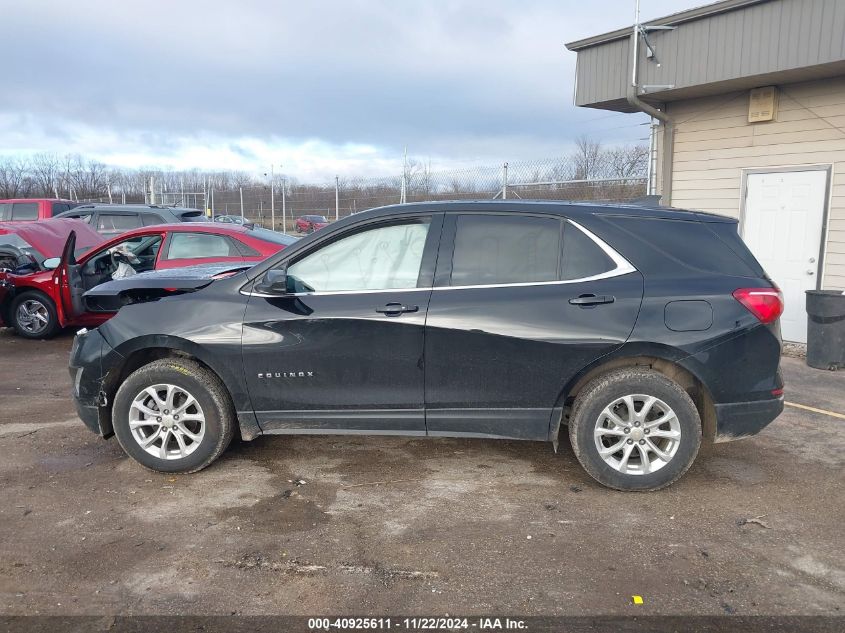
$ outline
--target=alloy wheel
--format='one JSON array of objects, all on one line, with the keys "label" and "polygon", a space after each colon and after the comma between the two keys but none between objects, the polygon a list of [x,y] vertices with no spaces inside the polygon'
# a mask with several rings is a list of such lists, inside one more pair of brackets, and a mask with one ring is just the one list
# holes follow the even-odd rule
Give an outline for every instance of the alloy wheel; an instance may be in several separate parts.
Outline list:
[{"label": "alloy wheel", "polygon": [[31,334],[37,335],[46,330],[49,324],[49,313],[47,307],[40,301],[36,299],[27,299],[18,306],[16,315],[18,323],[22,329]]},{"label": "alloy wheel", "polygon": [[183,388],[170,384],[156,384],[146,388],[135,396],[129,409],[129,426],[132,437],[144,451],[157,458],[167,460],[181,459],[191,454],[201,445],[206,429],[205,416],[197,399]]},{"label": "alloy wheel", "polygon": [[663,401],[653,396],[641,394],[632,394],[618,398],[604,408],[595,423],[594,437],[599,456],[610,466],[623,474],[642,475],[653,473],[668,464],[679,450],[681,435],[681,425],[674,411]]}]

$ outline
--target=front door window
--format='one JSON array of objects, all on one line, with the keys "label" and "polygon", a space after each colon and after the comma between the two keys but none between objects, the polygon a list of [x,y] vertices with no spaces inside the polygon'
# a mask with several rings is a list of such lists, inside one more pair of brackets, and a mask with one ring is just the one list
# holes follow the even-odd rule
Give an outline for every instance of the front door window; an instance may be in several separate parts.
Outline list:
[{"label": "front door window", "polygon": [[388,290],[416,288],[425,245],[430,223],[422,222],[389,225],[362,231],[335,241],[306,256],[288,267],[288,276],[296,293]]}]

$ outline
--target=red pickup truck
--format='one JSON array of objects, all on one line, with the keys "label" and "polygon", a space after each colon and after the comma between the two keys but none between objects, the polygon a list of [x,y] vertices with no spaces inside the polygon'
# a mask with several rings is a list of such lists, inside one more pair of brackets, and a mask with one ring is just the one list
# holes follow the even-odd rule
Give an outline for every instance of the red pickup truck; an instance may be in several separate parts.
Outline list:
[{"label": "red pickup truck", "polygon": [[58,214],[76,207],[79,203],[70,200],[58,199],[2,199],[0,203],[0,221],[33,221],[51,218]]}]

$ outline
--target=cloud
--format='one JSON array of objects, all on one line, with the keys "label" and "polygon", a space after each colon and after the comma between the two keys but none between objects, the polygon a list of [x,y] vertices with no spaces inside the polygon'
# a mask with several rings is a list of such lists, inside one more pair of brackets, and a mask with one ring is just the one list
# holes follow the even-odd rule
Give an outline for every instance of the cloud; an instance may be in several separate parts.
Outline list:
[{"label": "cloud", "polygon": [[[4,65],[5,90],[0,93],[0,129],[6,151],[80,152],[110,163],[260,169],[274,161],[325,177],[352,167],[372,170],[397,161],[406,145],[412,154],[448,163],[564,154],[574,137],[585,131],[609,142],[635,140],[646,135],[640,118],[572,107],[574,55],[562,46],[567,41],[625,25],[632,5],[628,0],[614,0],[597,4],[556,0],[441,0],[434,2],[359,0],[294,2],[246,0],[233,4],[192,0],[169,1],[45,0],[38,2],[7,2],[0,54],[17,62]],[[655,0],[646,3],[654,16],[688,6],[684,0]]]}]

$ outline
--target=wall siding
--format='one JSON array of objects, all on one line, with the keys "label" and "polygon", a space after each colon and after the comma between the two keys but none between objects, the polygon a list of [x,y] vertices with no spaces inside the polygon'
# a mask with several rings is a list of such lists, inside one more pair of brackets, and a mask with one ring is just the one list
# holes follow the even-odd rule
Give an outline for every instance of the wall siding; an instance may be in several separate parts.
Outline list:
[{"label": "wall siding", "polygon": [[[639,51],[640,85],[674,85],[676,89],[712,84],[723,81],[832,63],[845,59],[845,0],[773,0],[678,24],[676,30],[654,31],[648,34],[660,61],[659,65],[646,59],[644,47]],[[577,58],[578,80],[575,105],[587,105],[624,99],[629,80],[629,37],[579,49]]]},{"label": "wall siding", "polygon": [[832,165],[823,288],[845,290],[845,77],[835,79],[780,86],[777,121],[752,124],[747,123],[748,92],[670,103],[668,112],[676,122],[675,150],[673,157],[673,182],[671,200],[673,206],[698,209],[738,217],[741,209],[742,173],[744,169],[813,165]]}]

